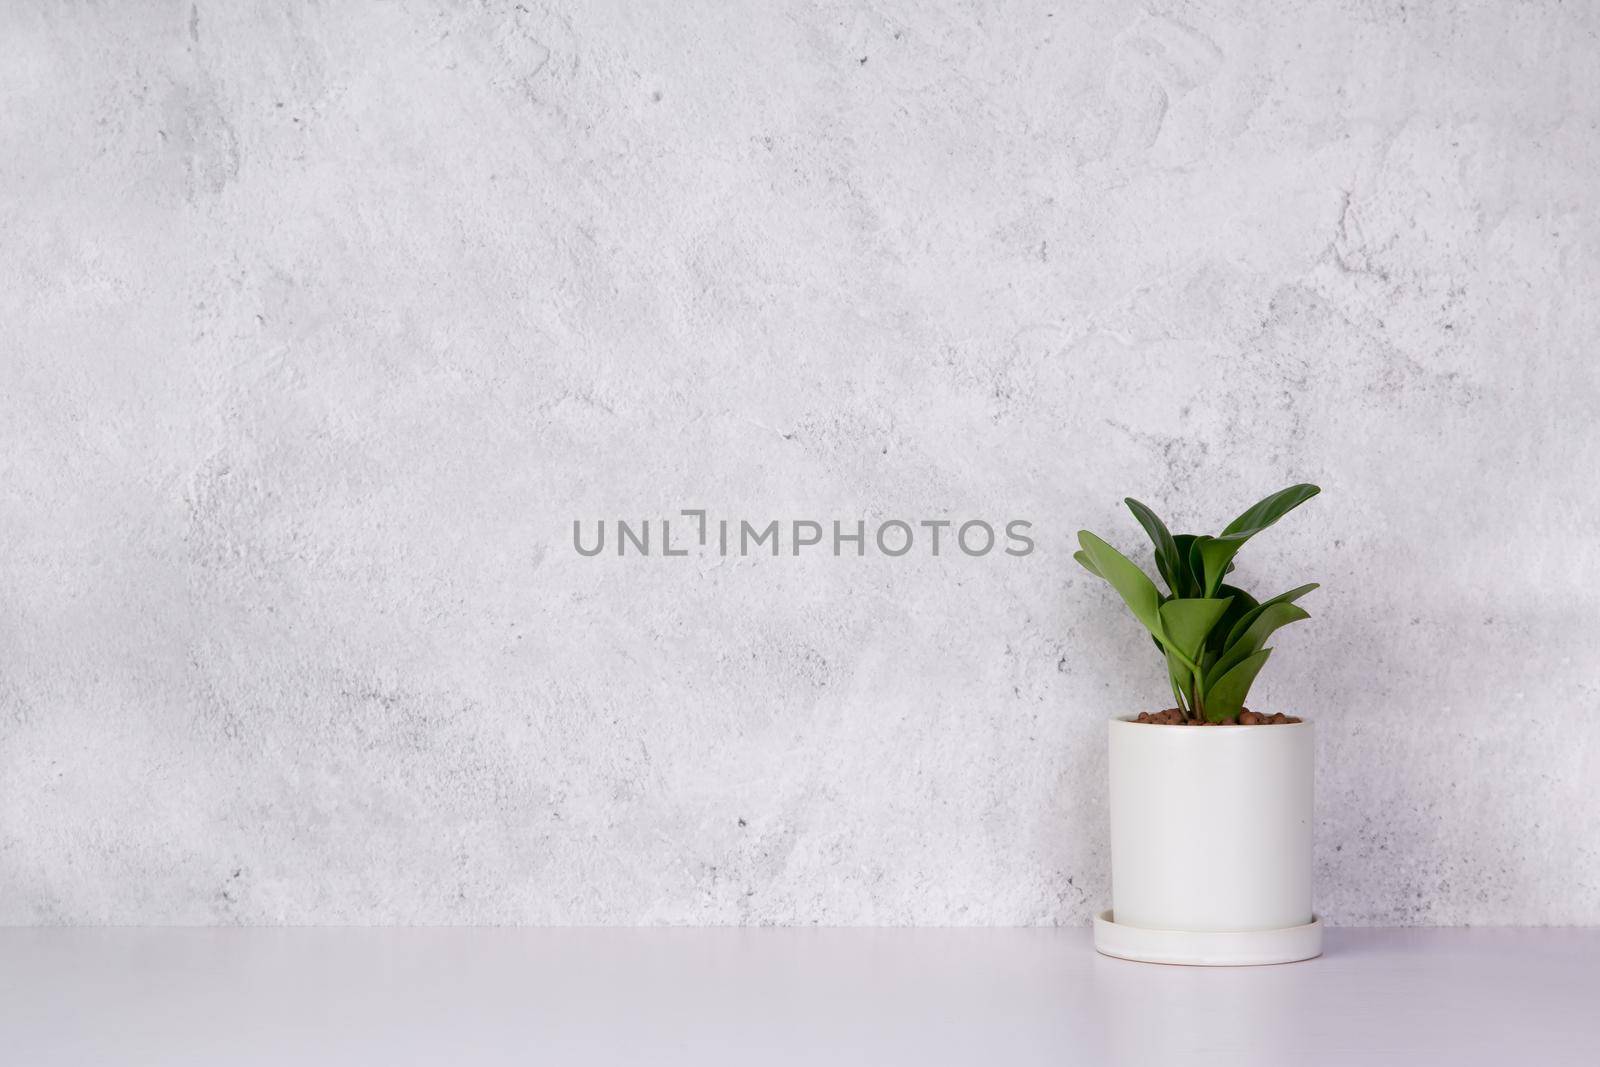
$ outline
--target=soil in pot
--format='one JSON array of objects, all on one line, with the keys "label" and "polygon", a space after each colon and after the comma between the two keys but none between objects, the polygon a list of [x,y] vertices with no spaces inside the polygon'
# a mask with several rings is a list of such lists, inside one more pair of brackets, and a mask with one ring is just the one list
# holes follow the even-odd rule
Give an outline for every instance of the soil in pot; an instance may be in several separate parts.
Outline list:
[{"label": "soil in pot", "polygon": [[1215,723],[1203,720],[1187,720],[1180,708],[1170,708],[1157,713],[1141,712],[1133,721],[1139,723],[1166,725],[1189,725],[1198,726],[1221,725],[1257,725],[1290,724],[1303,722],[1300,717],[1278,713],[1268,716],[1245,709],[1237,716]]}]

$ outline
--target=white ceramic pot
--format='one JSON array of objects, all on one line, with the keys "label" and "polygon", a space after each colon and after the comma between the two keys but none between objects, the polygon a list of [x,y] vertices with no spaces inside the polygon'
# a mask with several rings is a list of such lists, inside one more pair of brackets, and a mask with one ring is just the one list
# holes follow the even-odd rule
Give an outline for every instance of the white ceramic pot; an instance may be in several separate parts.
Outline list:
[{"label": "white ceramic pot", "polygon": [[1166,726],[1117,719],[1110,722],[1109,765],[1113,908],[1096,921],[1096,947],[1107,954],[1155,962],[1206,964],[1276,963],[1309,958],[1321,952],[1321,928],[1312,911],[1313,728],[1310,723],[1242,726]]}]

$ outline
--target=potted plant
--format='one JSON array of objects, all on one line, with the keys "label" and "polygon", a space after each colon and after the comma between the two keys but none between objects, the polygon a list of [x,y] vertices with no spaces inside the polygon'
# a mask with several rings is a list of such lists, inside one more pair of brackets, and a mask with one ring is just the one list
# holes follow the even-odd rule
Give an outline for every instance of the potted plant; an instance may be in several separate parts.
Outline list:
[{"label": "potted plant", "polygon": [[1166,593],[1136,565],[1095,534],[1080,530],[1077,562],[1110,584],[1150,635],[1169,679],[1176,705],[1168,710],[1114,718],[1110,723],[1109,762],[1113,906],[1095,921],[1095,948],[1108,955],[1151,962],[1217,965],[1279,963],[1311,958],[1321,952],[1321,926],[1311,910],[1313,725],[1292,715],[1256,713],[1245,706],[1250,687],[1271,654],[1268,639],[1282,627],[1310,616],[1295,602],[1318,586],[1309,583],[1263,600],[1225,581],[1243,544],[1319,492],[1317,485],[1299,484],[1273,494],[1242,513],[1216,536],[1173,534],[1151,509],[1130,497],[1125,502],[1154,545],[1154,563]]}]

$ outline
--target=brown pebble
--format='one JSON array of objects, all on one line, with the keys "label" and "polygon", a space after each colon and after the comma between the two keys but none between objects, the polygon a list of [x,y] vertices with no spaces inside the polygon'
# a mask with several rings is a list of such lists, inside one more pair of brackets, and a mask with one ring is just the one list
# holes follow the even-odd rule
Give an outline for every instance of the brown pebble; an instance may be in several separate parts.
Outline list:
[{"label": "brown pebble", "polygon": [[1140,712],[1135,721],[1138,723],[1148,723],[1150,720],[1150,716],[1148,712]]},{"label": "brown pebble", "polygon": [[1256,713],[1249,711],[1244,711],[1239,715],[1238,720],[1240,725],[1255,725],[1261,723],[1262,717]]},{"label": "brown pebble", "polygon": [[1290,724],[1297,724],[1303,722],[1302,718],[1295,716],[1286,716],[1286,722]]},{"label": "brown pebble", "polygon": [[1287,722],[1287,717],[1282,713],[1275,713],[1268,721],[1273,724],[1282,724]]}]

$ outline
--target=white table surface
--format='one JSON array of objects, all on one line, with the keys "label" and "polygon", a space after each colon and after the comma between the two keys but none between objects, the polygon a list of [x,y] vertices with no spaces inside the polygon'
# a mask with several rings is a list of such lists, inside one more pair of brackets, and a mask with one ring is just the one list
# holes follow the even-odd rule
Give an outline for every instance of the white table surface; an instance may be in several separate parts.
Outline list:
[{"label": "white table surface", "polygon": [[1600,1064],[1600,930],[1330,930],[1325,957],[1275,968],[1204,969],[1136,964],[1097,956],[1084,929],[301,929],[0,929],[0,1061],[8,1065],[89,1064],[855,1064],[1268,1064],[1285,1067],[1313,1064]]}]

